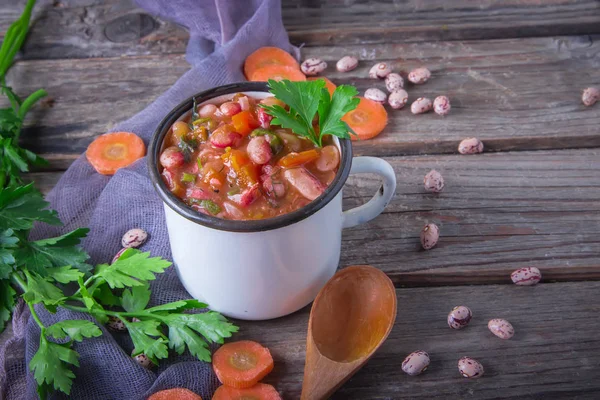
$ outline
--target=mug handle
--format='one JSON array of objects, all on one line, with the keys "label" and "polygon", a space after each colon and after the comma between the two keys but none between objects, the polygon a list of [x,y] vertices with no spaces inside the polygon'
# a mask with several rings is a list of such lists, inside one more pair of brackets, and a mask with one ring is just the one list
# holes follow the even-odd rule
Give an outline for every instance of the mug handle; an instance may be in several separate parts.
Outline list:
[{"label": "mug handle", "polygon": [[369,221],[380,215],[391,200],[395,193],[396,185],[396,178],[395,173],[391,165],[387,162],[380,158],[372,157],[356,157],[352,159],[352,164],[350,174],[367,173],[373,173],[378,175],[383,178],[383,184],[377,192],[367,203],[355,208],[343,212],[343,228],[350,228]]}]

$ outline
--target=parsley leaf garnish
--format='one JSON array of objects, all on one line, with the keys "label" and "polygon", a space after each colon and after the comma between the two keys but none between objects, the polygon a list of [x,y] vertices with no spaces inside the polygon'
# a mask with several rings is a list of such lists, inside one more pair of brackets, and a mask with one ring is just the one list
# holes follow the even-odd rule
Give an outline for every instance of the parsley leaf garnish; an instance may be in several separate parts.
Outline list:
[{"label": "parsley leaf garnish", "polygon": [[[278,99],[284,102],[289,108],[288,110],[278,105],[260,105],[266,110],[268,114],[274,117],[271,123],[291,130],[299,136],[306,138],[321,148],[324,135],[333,135],[344,139],[349,138],[349,132],[353,133],[347,124],[340,120],[346,113],[355,109],[358,105],[359,99],[354,97],[359,94],[353,86],[344,85],[338,86],[331,97],[325,86],[325,82],[321,80],[294,82],[287,80],[276,81],[268,80],[270,92]],[[313,126],[313,122],[317,113],[319,123],[318,130]]]},{"label": "parsley leaf garnish", "polygon": [[62,339],[68,336],[71,340],[80,342],[85,338],[97,337],[102,335],[102,332],[99,327],[92,322],[87,320],[62,320],[46,328],[46,333],[51,336],[57,339]]}]

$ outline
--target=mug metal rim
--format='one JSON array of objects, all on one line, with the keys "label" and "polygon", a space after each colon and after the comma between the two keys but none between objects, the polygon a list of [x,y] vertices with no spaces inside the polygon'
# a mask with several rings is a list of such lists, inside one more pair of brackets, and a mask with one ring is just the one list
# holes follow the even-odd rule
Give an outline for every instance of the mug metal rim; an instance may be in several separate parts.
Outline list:
[{"label": "mug metal rim", "polygon": [[300,209],[275,217],[258,220],[228,220],[200,213],[186,204],[169,190],[161,177],[158,162],[163,140],[173,123],[192,108],[194,99],[199,104],[216,97],[239,92],[268,92],[268,85],[264,82],[242,82],[217,87],[201,92],[183,101],[171,111],[167,115],[160,123],[154,133],[149,145],[147,163],[152,184],[164,203],[181,216],[195,223],[214,229],[233,232],[259,232],[282,228],[301,221],[316,213],[333,200],[343,187],[349,175],[352,163],[352,146],[350,139],[339,139],[341,154],[340,167],[334,179],[321,196]]}]

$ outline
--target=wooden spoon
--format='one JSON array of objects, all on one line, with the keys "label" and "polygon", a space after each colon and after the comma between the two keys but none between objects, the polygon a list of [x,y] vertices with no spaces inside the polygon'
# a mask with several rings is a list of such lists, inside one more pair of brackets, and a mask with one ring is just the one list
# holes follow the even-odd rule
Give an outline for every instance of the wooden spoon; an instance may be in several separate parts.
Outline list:
[{"label": "wooden spoon", "polygon": [[396,292],[392,282],[383,272],[370,266],[352,266],[343,269],[334,275],[318,294],[312,306],[308,327],[305,370],[301,398],[303,400],[317,400],[326,399],[363,366],[385,340],[393,327],[396,316],[397,304]]}]

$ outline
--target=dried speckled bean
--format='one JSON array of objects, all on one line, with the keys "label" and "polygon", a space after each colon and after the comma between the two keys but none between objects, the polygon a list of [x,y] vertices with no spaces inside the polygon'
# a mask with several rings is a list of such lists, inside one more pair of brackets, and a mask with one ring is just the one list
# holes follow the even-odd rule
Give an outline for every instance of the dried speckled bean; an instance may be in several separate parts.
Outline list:
[{"label": "dried speckled bean", "polygon": [[493,319],[488,322],[488,329],[496,336],[502,339],[509,339],[513,337],[515,332],[514,328],[510,322],[504,319]]},{"label": "dried speckled bean", "polygon": [[535,267],[527,267],[525,268],[521,268],[512,272],[511,275],[511,279],[516,285],[523,286],[528,286],[537,284],[541,280],[542,276],[540,270]]},{"label": "dried speckled bean", "polygon": [[143,353],[133,356],[132,354],[132,358],[141,366],[148,369],[151,369],[153,365],[152,361]]},{"label": "dried speckled bean", "polygon": [[424,180],[424,186],[427,191],[435,193],[438,193],[442,191],[444,187],[444,180],[442,176],[439,172],[435,170],[431,170],[428,174],[425,175]]},{"label": "dried speckled bean", "polygon": [[596,102],[600,100],[600,89],[593,87],[589,87],[584,90],[582,96],[582,101],[585,106],[591,106],[595,104]]},{"label": "dried speckled bean", "polygon": [[470,357],[465,356],[458,360],[458,369],[462,376],[466,378],[475,379],[480,378],[484,373],[484,369],[481,363],[474,359]]},{"label": "dried speckled bean", "polygon": [[310,58],[301,63],[301,68],[302,72],[306,75],[312,76],[317,75],[322,72],[327,68],[327,63],[319,58]]},{"label": "dried speckled bean", "polygon": [[125,248],[135,248],[139,247],[145,243],[148,237],[148,233],[144,230],[140,228],[135,228],[129,230],[123,235],[121,244]]},{"label": "dried speckled bean", "polygon": [[384,105],[385,101],[386,103],[387,96],[383,91],[377,88],[370,88],[365,91],[364,96],[366,98]]},{"label": "dried speckled bean", "polygon": [[113,258],[111,262],[111,264],[117,261],[119,258],[128,248],[123,248],[117,252]]},{"label": "dried speckled bean", "polygon": [[387,77],[392,71],[391,67],[386,63],[382,62],[376,64],[370,69],[369,73],[369,77],[373,79],[383,79]]},{"label": "dried speckled bean", "polygon": [[425,371],[428,367],[430,363],[430,358],[427,352],[420,350],[411,353],[406,357],[402,363],[401,367],[404,372],[409,375],[413,376],[418,375]]},{"label": "dried speckled bean", "polygon": [[431,110],[433,106],[432,101],[428,98],[417,98],[411,105],[411,112],[414,114],[420,114],[425,113]]},{"label": "dried speckled bean", "polygon": [[472,318],[472,312],[469,307],[463,306],[457,306],[452,309],[447,318],[447,322],[450,328],[458,330],[463,328],[467,326]]},{"label": "dried speckled bean", "polygon": [[458,145],[458,150],[460,154],[471,154],[482,153],[484,149],[483,143],[477,138],[467,138],[460,142],[459,147]]},{"label": "dried speckled bean", "polygon": [[396,73],[390,73],[385,79],[386,89],[391,93],[404,87],[404,80],[400,74]]},{"label": "dried speckled bean", "polygon": [[428,250],[434,247],[437,243],[439,239],[439,227],[435,224],[431,223],[426,225],[425,225],[420,234],[420,238],[423,249]]},{"label": "dried speckled bean", "polygon": [[431,76],[431,73],[428,69],[424,67],[420,67],[413,70],[409,72],[408,76],[408,80],[413,83],[416,84],[422,84],[428,81]]},{"label": "dried speckled bean", "polygon": [[391,107],[395,109],[399,109],[403,108],[406,104],[408,100],[408,94],[405,90],[401,89],[394,91],[389,95],[388,99],[388,103]]},{"label": "dried speckled bean", "polygon": [[446,115],[450,112],[451,107],[449,98],[446,96],[439,96],[434,99],[433,105],[433,109],[435,113],[441,116],[445,116]]},{"label": "dried speckled bean", "polygon": [[347,72],[355,69],[358,65],[358,59],[352,56],[343,56],[336,64],[336,69],[341,72]]},{"label": "dried speckled bean", "polygon": [[125,331],[128,329],[127,328],[124,323],[120,318],[113,316],[108,316],[108,321],[106,324],[108,328],[114,331]]}]

